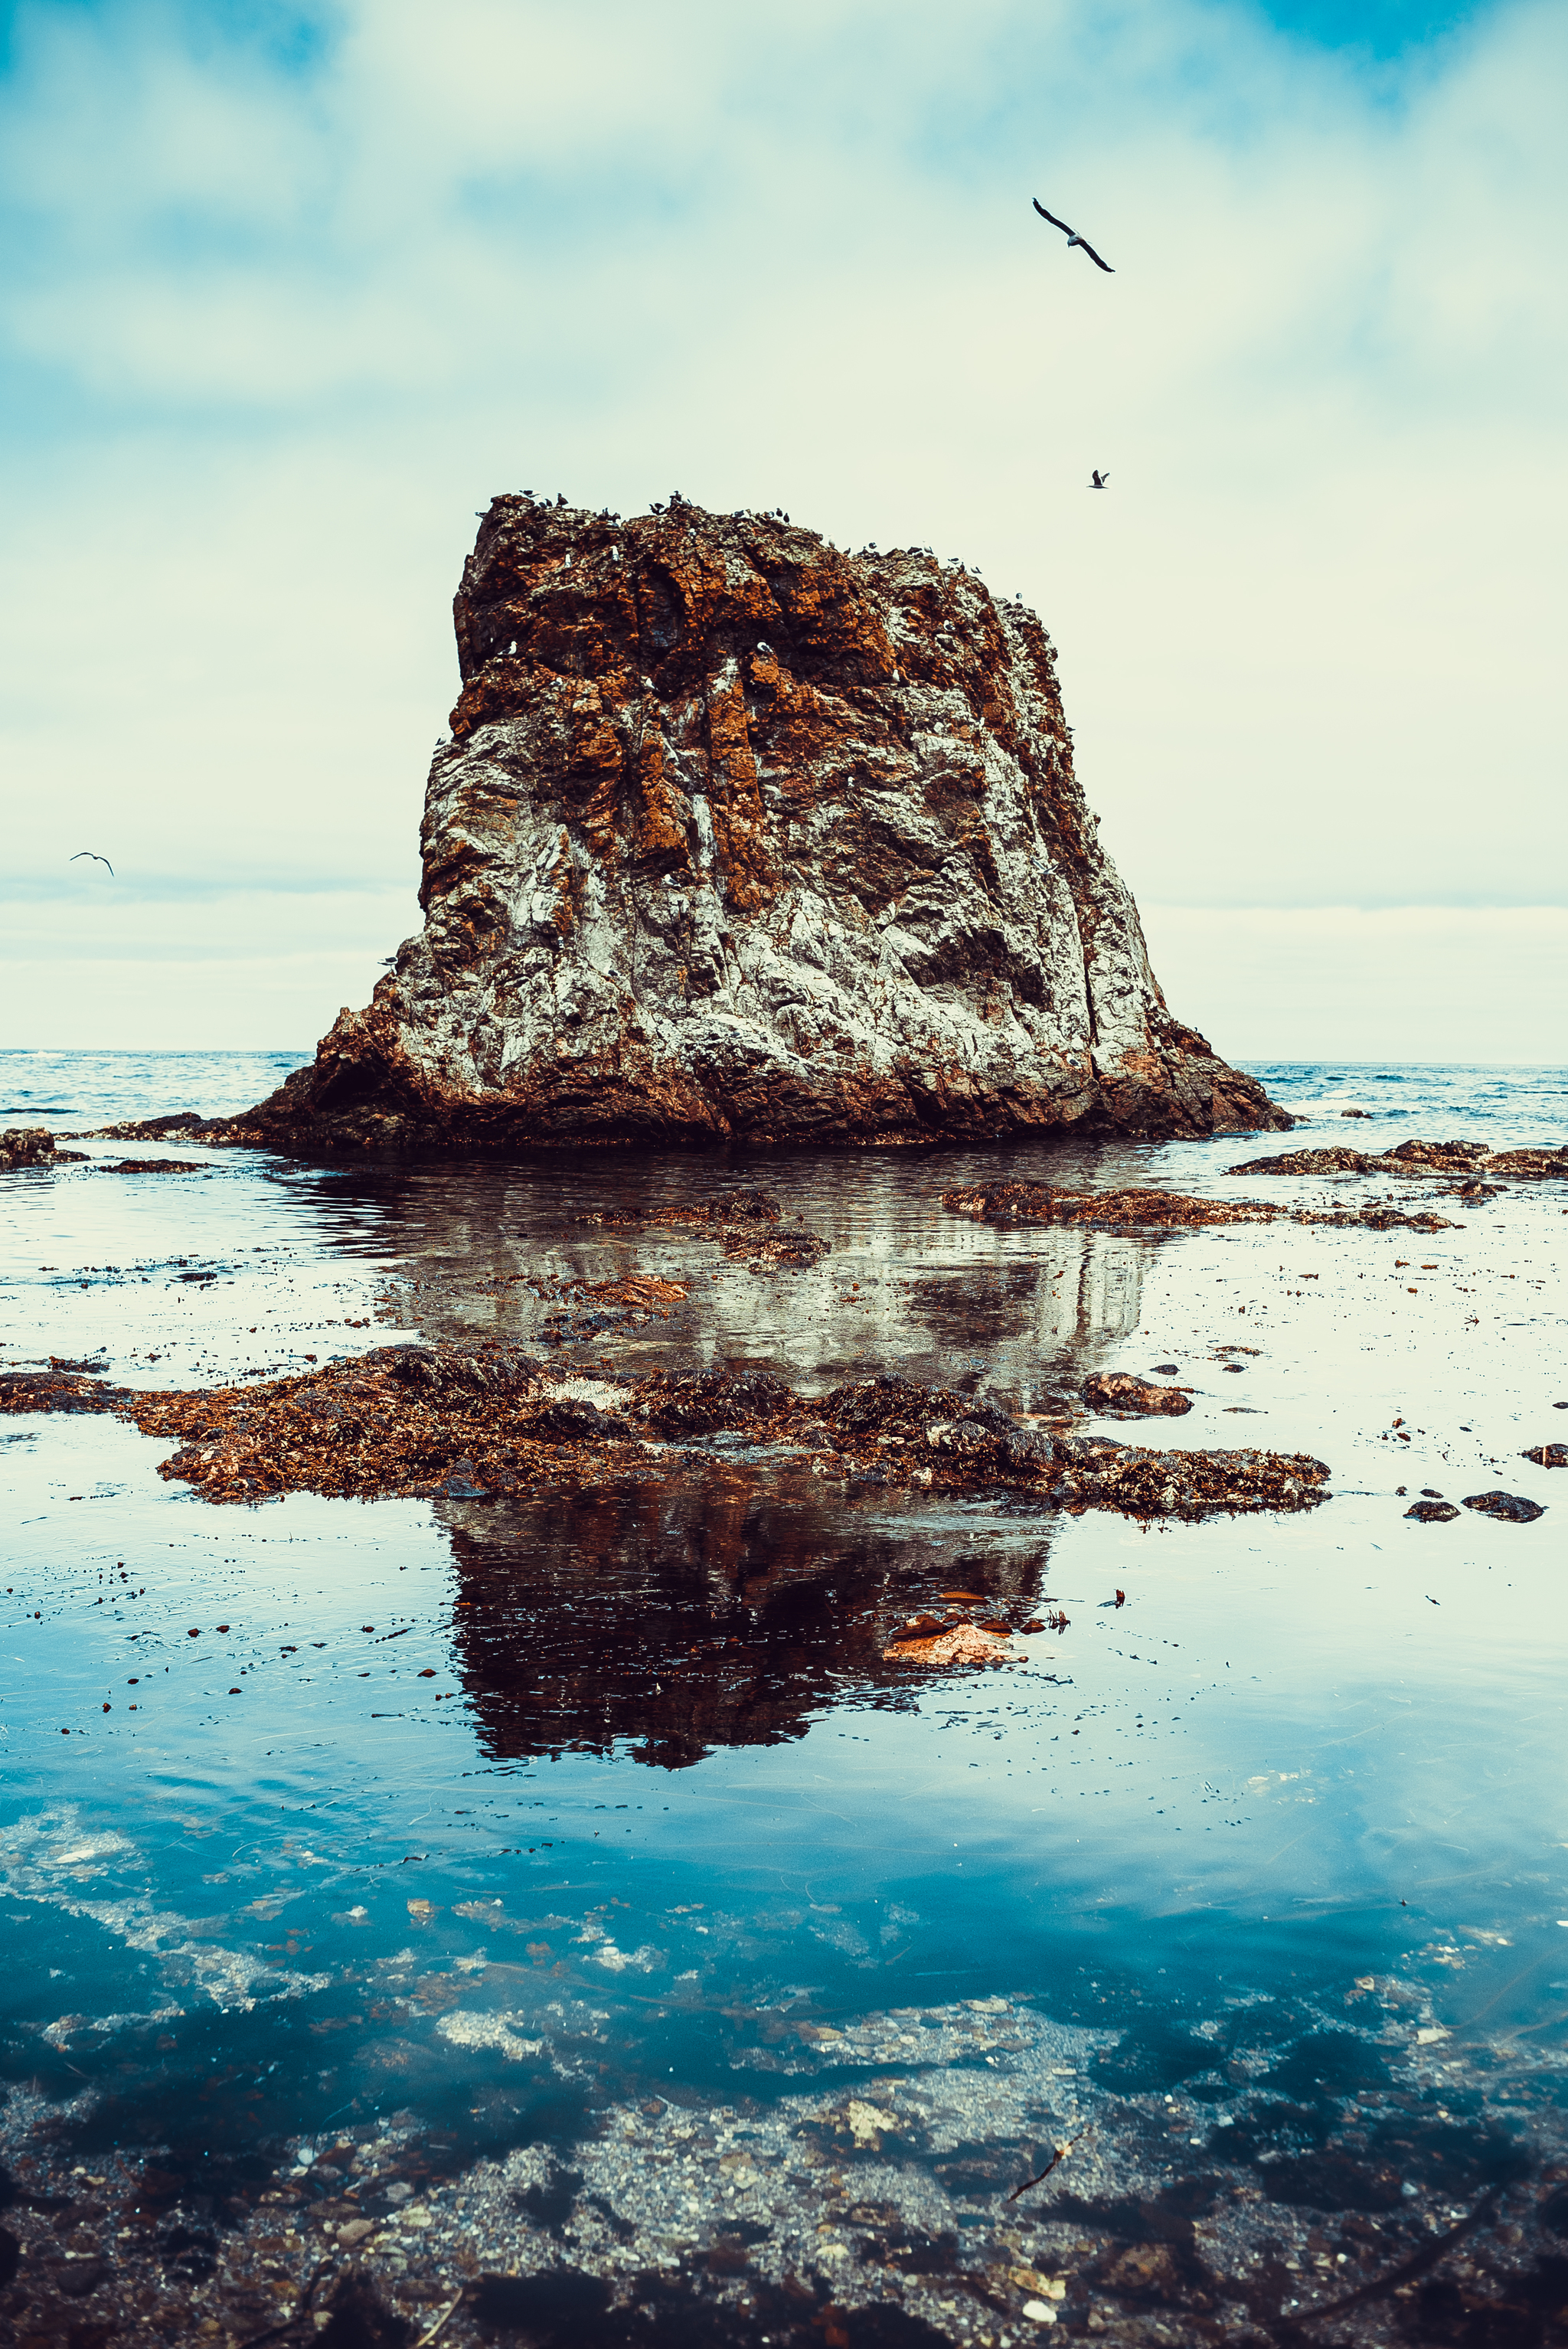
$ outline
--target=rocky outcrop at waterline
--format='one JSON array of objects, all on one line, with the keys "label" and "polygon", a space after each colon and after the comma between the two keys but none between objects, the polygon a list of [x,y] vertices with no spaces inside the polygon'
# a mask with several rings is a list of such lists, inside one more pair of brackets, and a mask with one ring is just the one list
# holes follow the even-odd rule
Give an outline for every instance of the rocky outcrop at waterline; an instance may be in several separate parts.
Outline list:
[{"label": "rocky outcrop at waterline", "polygon": [[0,1129],[0,1173],[79,1162],[85,1157],[82,1153],[58,1147],[55,1136],[45,1128],[14,1128]]},{"label": "rocky outcrop at waterline", "polygon": [[361,1012],[345,1009],[315,1057],[224,1137],[326,1148],[735,1140],[830,1143],[989,1138],[1065,1128],[1161,1135],[1289,1125],[1293,1121],[1170,1012],[1150,968],[1138,916],[1077,782],[1049,640],[1036,616],[921,548],[851,555],[779,517],[711,513],[679,500],[631,521],[509,495],[491,502],[455,602],[462,691],[430,771],[422,834],[424,923]]},{"label": "rocky outcrop at waterline", "polygon": [[1383,1154],[1372,1156],[1343,1146],[1293,1151],[1225,1168],[1226,1174],[1333,1175],[1360,1173],[1417,1181],[1435,1175],[1501,1177],[1511,1181],[1568,1180],[1568,1146],[1524,1147],[1495,1152],[1474,1141],[1429,1142],[1417,1138],[1406,1142]]}]

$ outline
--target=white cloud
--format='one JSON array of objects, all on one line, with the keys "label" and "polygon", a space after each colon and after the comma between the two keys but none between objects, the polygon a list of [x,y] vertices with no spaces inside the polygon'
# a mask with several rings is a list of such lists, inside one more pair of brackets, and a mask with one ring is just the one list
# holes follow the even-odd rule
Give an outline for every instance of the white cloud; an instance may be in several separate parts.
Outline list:
[{"label": "white cloud", "polygon": [[1169,998],[1201,1031],[1223,1038],[1225,1052],[1240,1060],[1516,1063],[1560,1066],[1563,1059],[1561,1006],[1568,990],[1568,908],[1559,905],[1495,908],[1415,907],[1212,908],[1153,905],[1142,909],[1151,956]]},{"label": "white cloud", "polygon": [[[1499,9],[1459,38],[1369,78],[1216,0],[947,6],[833,0],[762,15],[712,5],[372,5],[343,8],[304,67],[135,7],[24,15],[0,109],[0,191],[19,254],[0,306],[14,357],[1,588],[12,660],[0,751],[29,785],[10,843],[13,870],[46,887],[74,847],[100,847],[150,895],[255,885],[407,887],[425,764],[456,685],[447,609],[477,506],[509,487],[634,509],[673,487],[717,506],[781,503],[846,543],[930,541],[1037,605],[1058,641],[1083,778],[1140,898],[1221,907],[1523,904],[1562,895],[1565,859],[1554,613],[1565,476],[1558,396],[1568,352],[1560,275],[1568,19],[1550,5]],[[1082,224],[1117,266],[1106,279],[1034,218],[1031,192]]]},{"label": "white cloud", "polygon": [[342,1006],[363,1006],[398,941],[418,930],[420,915],[412,890],[290,890],[124,895],[95,866],[76,866],[68,893],[0,902],[0,1000],[6,1008],[5,1044],[63,1050],[299,1050],[305,1058]]}]

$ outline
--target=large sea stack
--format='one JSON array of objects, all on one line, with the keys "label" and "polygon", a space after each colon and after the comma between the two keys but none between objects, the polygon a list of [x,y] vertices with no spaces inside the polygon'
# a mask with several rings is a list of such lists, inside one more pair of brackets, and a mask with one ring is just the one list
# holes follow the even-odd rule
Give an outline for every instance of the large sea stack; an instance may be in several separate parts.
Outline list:
[{"label": "large sea stack", "polygon": [[362,1012],[344,1009],[315,1058],[242,1123],[284,1143],[328,1147],[729,1141],[861,1143],[987,1139],[1063,1128],[1156,1136],[1287,1125],[1291,1120],[1166,1009],[1130,895],[1105,853],[1075,775],[1048,636],[1021,604],[997,604],[975,574],[919,548],[851,555],[779,517],[711,513],[680,500],[629,521],[512,494],[491,502],[454,603],[462,691],[430,770],[422,832],[424,922]]}]

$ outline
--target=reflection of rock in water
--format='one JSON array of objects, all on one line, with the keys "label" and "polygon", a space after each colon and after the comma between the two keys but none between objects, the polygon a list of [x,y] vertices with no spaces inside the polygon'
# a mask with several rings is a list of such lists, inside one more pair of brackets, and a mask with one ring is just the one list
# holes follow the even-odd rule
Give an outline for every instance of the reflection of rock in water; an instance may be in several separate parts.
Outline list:
[{"label": "reflection of rock in water", "polygon": [[1153,1251],[1150,1242],[1123,1236],[1099,1235],[1086,1250],[1079,1265],[1076,1330],[1070,1333],[1085,1345],[1130,1335],[1139,1328],[1141,1315],[1143,1275],[1152,1260]]},{"label": "reflection of rock in water", "polygon": [[[847,1699],[898,1707],[910,1702],[911,1674],[881,1658],[913,1607],[952,1583],[952,1557],[915,1524],[890,1525],[879,1495],[879,1523],[860,1528],[839,1490],[828,1495],[807,1476],[763,1487],[753,1470],[731,1475],[719,1462],[677,1486],[648,1479],[596,1493],[553,1491],[531,1503],[438,1505],[464,1579],[454,1634],[459,1669],[482,1739],[498,1756],[606,1750],[632,1739],[635,1760],[685,1767],[716,1746],[777,1743],[801,1735],[822,1707]],[[1041,1588],[1047,1545],[963,1566],[964,1585],[993,1601],[999,1619],[1024,1619]]]},{"label": "reflection of rock in water", "polygon": [[904,1351],[899,1365],[907,1373],[950,1377],[953,1357],[980,1360],[986,1386],[1028,1404],[1042,1371],[1077,1380],[1102,1345],[1132,1334],[1140,1324],[1144,1275],[1153,1258],[1154,1244],[1138,1236],[1054,1230],[1047,1246],[1033,1245],[1027,1254],[996,1258],[989,1252],[967,1268],[922,1276],[909,1294],[910,1319],[931,1349],[928,1364]]},{"label": "reflection of rock in water", "polygon": [[830,1383],[865,1362],[932,1383],[956,1383],[977,1368],[986,1385],[1020,1397],[1058,1371],[1076,1387],[1098,1348],[1139,1328],[1144,1276],[1162,1241],[1143,1236],[1046,1226],[1002,1232],[937,1207],[937,1173],[835,1161],[768,1165],[765,1184],[781,1203],[780,1231],[800,1225],[826,1237],[831,1250],[816,1267],[756,1276],[723,1257],[711,1233],[657,1221],[670,1208],[711,1202],[756,1172],[664,1159],[632,1166],[568,1163],[540,1171],[484,1165],[356,1173],[327,1186],[331,1204],[354,1222],[359,1245],[375,1245],[394,1261],[406,1302],[405,1320],[431,1338],[495,1335],[563,1361],[551,1326],[568,1287],[655,1272],[687,1288],[665,1319],[617,1308],[571,1318],[596,1358],[609,1346],[627,1369],[699,1367],[727,1358],[763,1363],[799,1384]]}]

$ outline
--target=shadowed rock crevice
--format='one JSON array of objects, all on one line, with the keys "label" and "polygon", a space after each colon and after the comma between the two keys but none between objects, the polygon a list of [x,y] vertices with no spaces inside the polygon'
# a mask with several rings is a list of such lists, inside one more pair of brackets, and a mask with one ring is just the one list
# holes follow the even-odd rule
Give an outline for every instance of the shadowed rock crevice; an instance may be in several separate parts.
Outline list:
[{"label": "shadowed rock crevice", "polygon": [[455,602],[462,692],[431,767],[422,833],[424,924],[362,1012],[346,1009],[309,1066],[222,1136],[302,1147],[506,1146],[579,1141],[868,1143],[1002,1136],[1065,1128],[1161,1135],[1288,1125],[1292,1121],[1171,1014],[1150,968],[1135,905],[1105,854],[1075,775],[1049,641],[1037,617],[922,550],[849,556],[808,530],[750,515],[717,516],[683,502],[627,521],[511,496],[492,501]]}]

